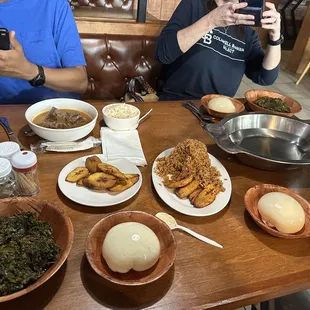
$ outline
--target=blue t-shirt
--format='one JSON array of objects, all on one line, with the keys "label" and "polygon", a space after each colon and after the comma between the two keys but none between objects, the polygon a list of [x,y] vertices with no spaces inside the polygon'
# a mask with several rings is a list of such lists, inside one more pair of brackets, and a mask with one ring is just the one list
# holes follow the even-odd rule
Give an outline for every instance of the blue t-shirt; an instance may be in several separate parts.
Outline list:
[{"label": "blue t-shirt", "polygon": [[[50,68],[64,68],[85,65],[85,60],[78,32],[72,12],[67,0],[9,0],[6,2],[0,2],[0,27],[6,28],[10,31],[15,30],[17,39],[23,47],[25,56],[30,62]],[[39,87],[35,88],[30,85],[28,81],[0,76],[0,104],[23,103],[34,103],[45,99],[59,97],[78,98],[79,94],[73,93],[56,92],[45,87]]]}]

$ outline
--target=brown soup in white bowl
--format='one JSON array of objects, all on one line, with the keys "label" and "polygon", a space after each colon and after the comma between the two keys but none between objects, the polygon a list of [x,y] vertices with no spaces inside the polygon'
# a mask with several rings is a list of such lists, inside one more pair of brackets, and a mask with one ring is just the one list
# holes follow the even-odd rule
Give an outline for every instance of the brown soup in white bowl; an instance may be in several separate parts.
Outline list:
[{"label": "brown soup in white bowl", "polygon": [[98,110],[89,103],[80,100],[65,98],[56,98],[42,101],[34,104],[28,108],[25,114],[25,117],[31,129],[39,136],[50,141],[62,141],[67,142],[79,140],[91,133],[95,126],[98,116]]},{"label": "brown soup in white bowl", "polygon": [[54,129],[67,129],[79,127],[83,126],[91,122],[92,120],[91,116],[86,113],[85,112],[71,109],[59,109],[52,107],[51,111],[45,111],[39,114],[34,118],[32,122],[37,125],[42,127]]}]

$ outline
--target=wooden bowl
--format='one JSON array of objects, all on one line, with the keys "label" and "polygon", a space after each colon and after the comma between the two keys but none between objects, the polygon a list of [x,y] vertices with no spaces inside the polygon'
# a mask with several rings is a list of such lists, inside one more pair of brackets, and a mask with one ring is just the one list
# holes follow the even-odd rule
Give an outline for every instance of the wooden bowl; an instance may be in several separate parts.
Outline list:
[{"label": "wooden bowl", "polygon": [[[278,93],[265,90],[250,90],[245,93],[245,97],[250,107],[253,111],[280,115],[283,116],[287,116],[291,117],[302,110],[302,106],[295,100],[292,98]],[[254,103],[257,99],[262,98],[260,97],[264,97],[279,98],[281,99],[290,107],[291,111],[290,113],[276,112],[265,109]]]},{"label": "wooden bowl", "polygon": [[[88,235],[86,247],[86,255],[89,262],[92,267],[97,274],[110,281],[117,284],[129,286],[135,286],[142,285],[153,282],[163,276],[172,266],[174,262],[176,253],[176,242],[173,234],[170,228],[163,222],[154,216],[144,212],[136,211],[125,211],[112,214],[104,218],[95,225]],[[160,257],[157,263],[151,268],[142,272],[131,270],[125,274],[114,272],[110,269],[106,263],[102,255],[102,245],[108,231],[114,226],[125,222],[137,222],[145,225],[152,229],[160,241],[161,251]]]},{"label": "wooden bowl", "polygon": [[[201,102],[203,106],[210,115],[220,119],[222,119],[226,117],[240,113],[242,113],[245,109],[245,107],[243,103],[234,98],[229,97],[216,94],[211,94],[209,95],[204,96],[201,98]],[[232,113],[226,113],[220,112],[210,109],[208,105],[210,100],[217,97],[225,97],[231,100],[233,104],[235,107],[236,111]]]},{"label": "wooden bowl", "polygon": [[[245,196],[245,205],[247,210],[256,223],[264,230],[270,234],[277,237],[289,239],[305,238],[310,237],[310,203],[305,199],[299,195],[295,192],[286,188],[271,184],[261,184],[253,187],[248,190]],[[302,230],[294,234],[283,233],[274,228],[269,227],[263,222],[261,217],[258,211],[258,202],[261,197],[270,192],[281,192],[289,195],[299,202],[303,208],[305,212],[305,224]]]},{"label": "wooden bowl", "polygon": [[39,219],[47,222],[52,226],[55,242],[59,245],[60,249],[59,257],[56,263],[51,266],[40,279],[23,289],[12,294],[0,297],[0,302],[3,302],[11,300],[26,294],[38,287],[52,277],[60,268],[68,257],[73,241],[73,227],[70,219],[63,210],[50,202],[44,200],[42,201],[31,198],[14,198],[12,199],[6,199],[0,200],[0,216],[11,216],[18,213],[29,211],[36,213]]}]

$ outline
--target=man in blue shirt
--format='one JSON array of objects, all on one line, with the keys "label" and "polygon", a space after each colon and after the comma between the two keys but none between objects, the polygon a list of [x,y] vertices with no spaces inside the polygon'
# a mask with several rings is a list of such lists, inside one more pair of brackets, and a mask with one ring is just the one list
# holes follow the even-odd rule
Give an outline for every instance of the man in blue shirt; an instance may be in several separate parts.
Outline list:
[{"label": "man in blue shirt", "polygon": [[34,103],[45,99],[59,97],[76,98],[87,89],[88,84],[84,56],[79,36],[73,15],[67,0],[0,0],[0,28],[7,28],[10,32],[11,50],[0,50],[0,104],[23,103]]}]

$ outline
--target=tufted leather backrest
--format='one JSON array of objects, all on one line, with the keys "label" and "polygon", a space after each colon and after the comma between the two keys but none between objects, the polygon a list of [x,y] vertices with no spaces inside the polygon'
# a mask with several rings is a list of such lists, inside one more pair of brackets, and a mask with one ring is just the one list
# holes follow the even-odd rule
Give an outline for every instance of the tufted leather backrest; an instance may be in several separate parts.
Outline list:
[{"label": "tufted leather backrest", "polygon": [[72,8],[85,7],[91,7],[89,8],[96,7],[103,8],[107,10],[113,10],[126,11],[133,10],[133,0],[68,0]]},{"label": "tufted leather backrest", "polygon": [[155,60],[155,51],[156,37],[117,35],[94,35],[88,35],[82,34],[81,40],[86,60],[89,83],[87,92],[82,97],[85,99],[118,100],[125,95],[127,88],[127,83],[131,77],[142,75],[150,84],[156,90],[161,69],[161,65]]}]

